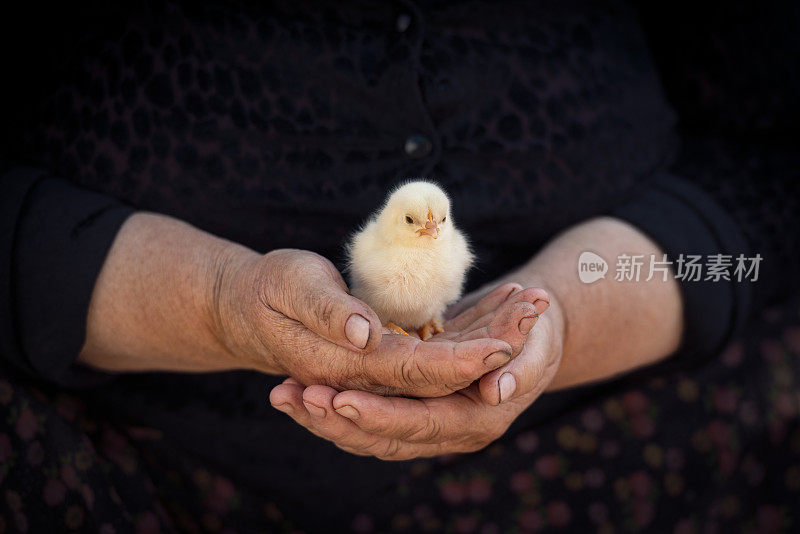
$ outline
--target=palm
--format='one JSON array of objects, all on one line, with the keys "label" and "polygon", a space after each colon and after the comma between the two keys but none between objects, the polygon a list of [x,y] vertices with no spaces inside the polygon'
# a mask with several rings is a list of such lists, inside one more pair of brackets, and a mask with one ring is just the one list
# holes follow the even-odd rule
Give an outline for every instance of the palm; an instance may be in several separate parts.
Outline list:
[{"label": "palm", "polygon": [[[382,387],[380,383],[366,384],[358,379],[340,384],[337,389],[360,389],[383,395],[399,395],[421,397],[440,397],[465,388],[485,374],[494,370],[517,356],[523,348],[528,332],[537,318],[547,307],[549,300],[546,291],[535,288],[523,289],[517,284],[504,284],[491,292],[474,305],[469,307],[445,323],[445,331],[422,342],[417,334],[400,335],[385,331],[378,347],[372,353],[362,356],[366,362],[386,362],[397,361],[397,355],[412,355],[399,363],[402,388]],[[381,367],[380,371],[397,376],[397,366]],[[483,360],[474,358],[474,354],[487,355]]]},{"label": "palm", "polygon": [[363,391],[353,390],[340,392],[325,386],[305,387],[292,379],[273,389],[273,404],[280,400],[293,406],[305,405],[306,409],[293,410],[289,412],[296,421],[321,437],[332,441],[341,448],[355,454],[398,460],[416,457],[477,450],[500,436],[521,411],[539,395],[549,381],[547,376],[552,352],[552,331],[546,321],[539,335],[526,336],[520,332],[519,323],[529,316],[527,306],[547,295],[539,289],[517,290],[509,294],[510,288],[499,288],[446,323],[446,331],[432,339],[431,343],[459,341],[493,335],[506,339],[515,349],[516,359],[511,364],[543,370],[541,376],[534,377],[531,385],[511,402],[500,404],[493,386],[505,366],[449,395],[433,398],[384,397]]}]

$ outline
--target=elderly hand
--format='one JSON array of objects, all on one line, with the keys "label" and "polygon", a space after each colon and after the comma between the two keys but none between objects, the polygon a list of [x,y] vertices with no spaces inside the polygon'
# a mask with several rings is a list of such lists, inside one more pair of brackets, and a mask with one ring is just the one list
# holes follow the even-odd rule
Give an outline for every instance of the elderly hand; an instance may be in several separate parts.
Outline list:
[{"label": "elderly hand", "polygon": [[[420,457],[479,450],[501,436],[517,416],[529,406],[545,389],[555,375],[560,362],[563,339],[563,319],[558,305],[539,317],[525,320],[538,323],[530,332],[519,356],[502,367],[485,375],[476,383],[445,397],[415,399],[399,397],[383,397],[368,392],[352,390],[340,392],[323,385],[304,386],[291,377],[271,391],[270,402],[316,435],[329,440],[344,450],[359,455],[369,455],[388,460],[402,460]],[[488,306],[497,305],[501,308],[528,291],[547,297],[543,290],[514,291],[507,300],[501,301],[496,289],[472,308],[468,309],[450,322],[451,327],[459,328],[473,316],[484,315]],[[491,335],[493,326],[486,333]]]},{"label": "elderly hand", "polygon": [[215,294],[214,314],[219,338],[231,353],[258,363],[264,371],[291,376],[304,383],[330,386],[329,390],[356,389],[386,394],[433,397],[447,395],[468,386],[473,381],[507,363],[519,353],[536,316],[547,307],[547,295],[539,290],[517,291],[509,300],[506,296],[519,285],[506,284],[446,324],[446,332],[425,342],[411,336],[382,334],[378,317],[366,304],[350,295],[339,273],[327,259],[307,251],[283,249],[260,256],[253,254],[235,255],[221,262]]}]

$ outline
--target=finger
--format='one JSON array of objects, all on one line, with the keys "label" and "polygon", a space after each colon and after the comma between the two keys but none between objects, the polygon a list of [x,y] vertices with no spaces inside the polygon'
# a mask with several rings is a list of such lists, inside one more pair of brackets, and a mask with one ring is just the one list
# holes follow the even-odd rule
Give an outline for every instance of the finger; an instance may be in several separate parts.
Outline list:
[{"label": "finger", "polygon": [[335,442],[339,445],[345,445],[357,449],[366,449],[370,443],[369,437],[348,419],[338,414],[332,404],[333,399],[338,392],[332,388],[321,385],[311,385],[302,392],[302,400],[312,416],[312,424],[328,439]]},{"label": "finger", "polygon": [[360,352],[369,352],[379,345],[381,335],[381,324],[375,312],[362,301],[350,295],[346,285],[339,272],[328,260],[319,255],[303,254],[298,260],[296,251],[276,251],[273,261],[274,285],[276,294],[266,295],[266,303],[287,316],[300,322],[316,334],[344,348]]},{"label": "finger", "polygon": [[[427,457],[456,452],[470,452],[483,447],[502,433],[508,425],[501,424],[508,414],[486,412],[486,407],[472,387],[466,394],[457,394],[441,399],[429,399],[424,402],[431,403],[431,416],[440,419],[448,432],[440,434],[442,440],[433,440],[430,433],[398,430],[397,433],[409,434],[416,442],[364,430],[355,421],[361,420],[366,427],[372,418],[379,421],[371,425],[375,430],[381,430],[380,419],[386,417],[378,412],[371,413],[368,405],[362,405],[363,419],[351,404],[358,405],[357,401],[349,400],[346,395],[341,397],[347,405],[335,401],[339,395],[335,390],[326,386],[312,386],[304,389],[292,385],[275,387],[270,397],[272,402],[278,402],[278,409],[286,412],[297,422],[315,435],[331,441],[341,449],[357,455],[370,455],[386,460],[405,460],[420,457]],[[370,395],[359,391],[352,391],[347,393]],[[444,440],[447,436],[456,438],[450,441]],[[391,399],[405,401],[411,399]],[[385,398],[373,396],[380,400]]]},{"label": "finger", "polygon": [[457,316],[469,308],[473,307],[484,297],[497,288],[496,287],[491,289],[483,288],[472,292],[464,296],[458,301],[450,305],[445,311],[444,317],[446,320],[450,320]]},{"label": "finger", "polygon": [[300,424],[307,427],[311,425],[310,416],[304,406],[302,400],[302,395],[305,387],[297,383],[291,382],[288,379],[281,384],[275,387],[270,391],[269,398],[270,404],[275,408],[287,414]]},{"label": "finger", "polygon": [[481,398],[488,404],[492,406],[509,403],[524,397],[527,404],[537,397],[545,388],[549,384],[558,368],[559,357],[547,348],[550,346],[549,333],[545,331],[538,331],[534,328],[521,354],[504,366],[483,376],[478,383]]},{"label": "finger", "polygon": [[536,315],[543,313],[549,306],[549,295],[544,289],[531,287],[512,292],[507,299],[503,302],[495,309],[490,312],[485,314],[469,325],[462,329],[463,332],[468,332],[475,329],[485,327],[497,319],[496,315],[504,309],[519,303],[531,303],[536,309]]},{"label": "finger", "polygon": [[[297,423],[319,437],[327,439],[332,439],[318,429],[314,422],[326,416],[326,410],[316,402],[309,402],[304,399],[304,393],[307,388],[284,380],[284,383],[272,389],[269,399],[273,407],[287,414]],[[359,452],[355,450],[349,450],[356,454],[369,454],[369,452]],[[355,425],[351,425],[356,431],[361,432]],[[331,389],[324,386],[315,386],[313,387]],[[327,412],[334,413],[331,407]],[[344,417],[337,416],[344,421]]]},{"label": "finger", "polygon": [[456,341],[466,341],[474,339],[491,338],[502,339],[510,344],[512,348],[512,357],[516,357],[522,349],[528,334],[538,318],[538,313],[532,304],[524,302],[510,304],[501,308],[489,324],[471,331],[462,334],[455,338]]},{"label": "finger", "polygon": [[364,374],[370,377],[369,383],[357,379],[343,385],[343,389],[365,389],[387,395],[402,395],[424,397],[444,396],[467,386],[482,375],[507,363],[511,357],[512,349],[506,341],[495,339],[476,339],[458,343],[450,341],[424,342],[409,336],[384,336],[378,349],[362,358]]},{"label": "finger", "polygon": [[344,406],[339,413],[331,403],[338,392],[330,387],[317,385],[306,388],[303,394],[303,402],[309,410],[315,433],[320,436],[331,441],[339,447],[354,454],[375,456],[382,459],[395,460],[411,458],[419,455],[418,447],[400,440],[372,434],[360,429],[351,419],[355,415]]},{"label": "finger", "polygon": [[547,309],[550,302],[539,297],[547,296],[543,290],[532,288],[518,292],[508,299],[493,313],[480,319],[468,327],[464,333],[453,339],[457,341],[464,341],[477,338],[491,338],[502,339],[510,344],[512,348],[512,357],[516,357],[522,349],[529,333],[538,319],[539,315]]},{"label": "finger", "polygon": [[361,391],[350,390],[339,393],[332,399],[332,404],[339,414],[346,417],[367,433],[410,443],[441,444],[459,439],[467,433],[474,432],[480,421],[481,400],[475,396],[456,394],[436,399],[414,399],[399,397],[384,397]]},{"label": "finger", "polygon": [[384,395],[396,395],[434,397],[447,395],[467,386],[485,374],[508,362],[513,350],[506,341],[495,339],[476,339],[458,343],[451,341],[425,342],[411,336],[384,335],[378,348],[369,354],[356,354],[334,346],[316,336],[301,325],[276,312],[276,320],[283,326],[277,331],[285,332],[292,328],[300,331],[289,337],[298,348],[291,356],[287,372],[292,375],[292,381],[302,384],[326,384],[340,390],[351,389],[360,389]]},{"label": "finger", "polygon": [[445,330],[462,330],[469,325],[484,315],[494,310],[508,298],[513,293],[522,289],[522,285],[515,283],[505,283],[492,290],[478,301],[474,306],[471,306],[464,310],[455,317],[445,323]]},{"label": "finger", "polygon": [[399,440],[368,433],[361,429],[348,418],[336,411],[331,403],[337,392],[328,386],[316,385],[300,390],[293,390],[291,394],[293,403],[301,402],[305,410],[298,410],[290,413],[294,420],[316,435],[332,442],[338,447],[352,454],[372,456],[385,460],[405,460],[422,456],[434,456],[442,453],[440,447],[434,446],[412,444]]}]

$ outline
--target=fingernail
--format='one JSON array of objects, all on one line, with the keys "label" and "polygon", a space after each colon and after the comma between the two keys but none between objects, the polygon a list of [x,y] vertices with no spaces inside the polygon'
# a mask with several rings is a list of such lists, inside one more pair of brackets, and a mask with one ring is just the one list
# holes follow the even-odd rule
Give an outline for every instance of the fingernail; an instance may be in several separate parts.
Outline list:
[{"label": "fingernail", "polygon": [[345,326],[345,333],[348,340],[355,346],[359,348],[364,348],[369,340],[370,332],[370,324],[368,320],[359,314],[355,313],[347,319]]},{"label": "fingernail", "polygon": [[520,331],[523,335],[527,335],[535,324],[539,316],[529,316],[524,318],[519,321],[518,327]]},{"label": "fingernail", "polygon": [[502,351],[498,351],[491,354],[484,358],[484,364],[489,367],[494,368],[498,367],[506,362],[510,359],[510,355],[506,352]]},{"label": "fingernail", "polygon": [[351,420],[356,420],[360,418],[360,414],[357,409],[350,405],[346,405],[336,408],[336,412],[341,415]]},{"label": "fingernail", "polygon": [[541,299],[537,299],[533,304],[539,314],[543,313],[549,306],[549,301],[548,301]]},{"label": "fingernail", "polygon": [[500,402],[501,403],[505,400],[509,399],[516,389],[516,381],[514,377],[511,373],[505,373],[499,378],[498,382]]},{"label": "fingernail", "polygon": [[327,413],[325,409],[321,407],[304,400],[303,402],[306,408],[312,416],[321,418],[325,417]]},{"label": "fingernail", "polygon": [[278,410],[288,414],[291,414],[294,410],[291,404],[289,403],[281,403],[283,404],[273,405],[277,410]]}]

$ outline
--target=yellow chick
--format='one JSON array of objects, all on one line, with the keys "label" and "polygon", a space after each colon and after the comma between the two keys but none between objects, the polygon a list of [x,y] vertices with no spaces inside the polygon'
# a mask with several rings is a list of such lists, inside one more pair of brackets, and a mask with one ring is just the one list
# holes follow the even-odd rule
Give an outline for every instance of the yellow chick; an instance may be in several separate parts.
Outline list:
[{"label": "yellow chick", "polygon": [[367,303],[377,314],[385,326],[398,333],[406,334],[405,330],[417,330],[423,340],[443,331],[443,314],[448,304],[455,302],[461,295],[466,273],[473,261],[474,257],[464,236],[456,227],[450,211],[450,199],[437,184],[424,181],[413,181],[404,184],[392,191],[383,207],[368,220],[347,245],[348,263],[352,294]]}]

